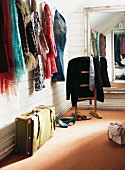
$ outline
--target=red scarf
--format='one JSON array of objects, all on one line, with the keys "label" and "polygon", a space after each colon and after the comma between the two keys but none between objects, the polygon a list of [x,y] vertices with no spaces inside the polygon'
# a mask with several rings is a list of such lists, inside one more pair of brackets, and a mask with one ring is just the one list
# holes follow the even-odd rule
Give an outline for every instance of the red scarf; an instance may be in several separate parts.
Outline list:
[{"label": "red scarf", "polygon": [[11,20],[10,7],[9,0],[4,1],[5,0],[0,1],[0,35],[0,93],[9,93],[10,86],[12,86],[11,83],[11,81],[14,81],[14,59],[12,45],[12,35]]}]

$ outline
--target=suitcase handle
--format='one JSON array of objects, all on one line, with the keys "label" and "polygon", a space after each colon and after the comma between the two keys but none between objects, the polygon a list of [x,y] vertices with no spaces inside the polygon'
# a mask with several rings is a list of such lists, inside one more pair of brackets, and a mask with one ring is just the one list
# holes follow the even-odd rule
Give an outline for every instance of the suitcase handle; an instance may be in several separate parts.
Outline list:
[{"label": "suitcase handle", "polygon": [[40,134],[40,120],[39,115],[36,114],[36,115],[38,118],[38,127],[37,138],[37,140]]},{"label": "suitcase handle", "polygon": [[41,112],[36,108],[35,107],[32,111],[33,115],[35,113]]}]

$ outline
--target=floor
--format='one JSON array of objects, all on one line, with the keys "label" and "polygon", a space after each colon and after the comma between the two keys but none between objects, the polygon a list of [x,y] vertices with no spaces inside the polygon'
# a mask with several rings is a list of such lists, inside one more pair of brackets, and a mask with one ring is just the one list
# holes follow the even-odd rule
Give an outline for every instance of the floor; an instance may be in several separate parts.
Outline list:
[{"label": "floor", "polygon": [[[108,126],[110,122],[117,122],[125,125],[125,111],[120,111],[98,110],[98,114],[102,115],[102,119],[98,119],[94,117],[90,120],[76,121],[74,125],[73,124],[69,124],[68,128],[62,128],[58,125],[56,125],[56,129],[53,137],[31,157],[27,157],[22,155],[18,155],[13,153],[7,158],[1,162],[1,166],[2,166],[1,170],[59,170],[115,170],[125,170],[125,155],[124,153],[125,147],[117,144],[113,141],[109,141],[107,133],[108,131]],[[90,116],[88,110],[79,110],[82,114]],[[70,116],[73,111],[74,110],[70,110],[64,115],[65,117]]]}]

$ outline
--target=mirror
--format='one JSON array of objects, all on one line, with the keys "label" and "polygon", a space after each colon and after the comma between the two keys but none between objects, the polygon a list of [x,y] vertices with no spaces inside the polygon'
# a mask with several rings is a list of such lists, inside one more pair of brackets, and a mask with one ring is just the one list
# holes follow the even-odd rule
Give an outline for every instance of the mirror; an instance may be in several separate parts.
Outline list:
[{"label": "mirror", "polygon": [[125,20],[123,21],[122,21],[118,24],[116,26],[113,30],[114,46],[114,61],[115,63],[114,62],[115,72],[115,80],[120,81],[124,81],[125,79],[125,49],[124,51],[125,47]]},{"label": "mirror", "polygon": [[[125,33],[125,7],[123,6],[115,6],[109,7],[108,5],[108,7],[88,8],[86,8],[86,18],[85,22],[86,28],[86,37],[87,43],[86,47],[87,55],[90,55],[91,47],[91,33],[90,33],[93,28],[99,33],[101,33],[106,36],[106,57],[108,68],[107,67],[109,79],[111,83],[111,87],[113,85],[117,86],[120,83],[125,83],[125,54],[124,56],[125,51],[123,54],[118,52],[122,51],[125,49],[122,50],[122,44],[124,44],[124,36],[123,36]],[[116,33],[117,33],[118,37],[117,39]],[[121,44],[121,46],[118,45],[118,43]],[[117,58],[119,57],[119,61]],[[121,42],[118,41],[121,40]]]}]

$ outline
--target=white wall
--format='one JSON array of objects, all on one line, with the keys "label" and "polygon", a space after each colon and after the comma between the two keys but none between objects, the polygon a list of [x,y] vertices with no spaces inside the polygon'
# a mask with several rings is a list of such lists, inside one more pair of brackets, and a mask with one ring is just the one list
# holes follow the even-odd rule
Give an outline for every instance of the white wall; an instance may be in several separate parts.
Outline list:
[{"label": "white wall", "polygon": [[85,28],[83,27],[85,26],[84,23],[84,15],[83,10],[82,8],[78,8],[75,12],[68,16],[68,34],[67,51],[68,57],[69,59],[80,56],[84,56],[85,51],[85,47],[84,32]]},{"label": "white wall", "polygon": [[86,2],[86,4],[85,2],[83,6],[86,7],[94,7],[105,6],[109,6],[122,5],[120,6],[125,5],[125,1],[123,0],[114,0],[116,1],[112,0],[107,0],[109,1],[105,0],[96,0],[92,1],[94,0],[90,0]]}]

